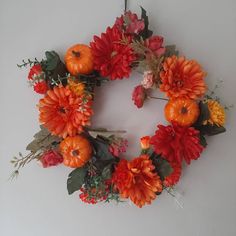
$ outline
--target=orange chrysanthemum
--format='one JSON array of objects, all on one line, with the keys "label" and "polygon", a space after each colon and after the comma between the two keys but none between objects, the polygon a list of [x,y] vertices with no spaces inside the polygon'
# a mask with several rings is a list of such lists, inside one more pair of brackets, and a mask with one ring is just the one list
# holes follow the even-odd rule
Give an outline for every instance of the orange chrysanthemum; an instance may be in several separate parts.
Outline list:
[{"label": "orange chrysanthemum", "polygon": [[141,208],[144,204],[150,204],[152,200],[156,199],[156,193],[161,192],[162,190],[162,183],[159,177],[155,171],[155,168],[150,159],[148,155],[142,155],[134,159],[130,163],[126,160],[121,160],[117,166],[114,173],[113,172],[112,181],[117,188],[122,197],[126,198],[130,198],[137,206]]},{"label": "orange chrysanthemum", "polygon": [[68,87],[55,87],[51,90],[48,91],[44,98],[40,99],[39,104],[39,109],[40,113],[39,117],[39,121],[54,135],[65,138],[67,136],[73,136],[83,131],[83,127],[90,124],[90,117],[92,114],[91,104],[92,102],[91,97],[87,96],[78,96],[71,91]]},{"label": "orange chrysanthemum", "polygon": [[204,81],[205,73],[197,62],[193,60],[188,60],[183,57],[172,56],[167,58],[164,62],[163,69],[160,74],[161,83],[160,86],[160,90],[166,93],[169,98],[180,98],[178,97],[184,98],[197,99],[203,96],[206,90],[206,85]]}]

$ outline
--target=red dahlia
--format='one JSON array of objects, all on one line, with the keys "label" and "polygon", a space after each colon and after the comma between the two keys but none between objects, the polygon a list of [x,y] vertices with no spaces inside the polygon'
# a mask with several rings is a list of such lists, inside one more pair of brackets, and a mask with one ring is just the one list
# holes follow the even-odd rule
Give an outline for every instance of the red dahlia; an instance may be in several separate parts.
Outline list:
[{"label": "red dahlia", "polygon": [[184,158],[187,164],[190,164],[191,160],[195,160],[199,158],[200,154],[203,150],[203,146],[201,146],[199,138],[199,131],[191,127],[182,127],[175,124],[173,125],[164,126],[162,125],[158,125],[158,129],[155,134],[151,139],[151,143],[154,147],[155,152],[162,155],[166,159],[170,162],[176,162],[181,163]]},{"label": "red dahlia", "polygon": [[126,36],[125,39],[126,43],[121,42],[124,38],[124,37],[117,27],[112,28],[108,27],[105,33],[102,33],[101,36],[102,37],[94,36],[94,42],[91,42],[90,44],[94,58],[94,68],[99,71],[102,76],[108,77],[112,80],[118,79],[122,79],[125,77],[129,77],[131,70],[131,65],[135,58],[134,53],[132,49],[129,45],[132,39],[130,36]]}]

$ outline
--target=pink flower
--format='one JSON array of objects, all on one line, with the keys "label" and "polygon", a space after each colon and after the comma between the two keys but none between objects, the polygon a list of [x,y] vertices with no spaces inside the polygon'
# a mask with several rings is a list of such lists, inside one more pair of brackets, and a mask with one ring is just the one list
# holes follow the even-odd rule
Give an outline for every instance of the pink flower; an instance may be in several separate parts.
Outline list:
[{"label": "pink flower", "polygon": [[151,37],[145,40],[145,46],[151,50],[152,52],[158,56],[160,56],[164,54],[165,52],[165,47],[163,47],[163,37],[159,36],[151,36]]},{"label": "pink flower", "polygon": [[125,33],[130,34],[137,34],[144,30],[145,25],[143,19],[138,19],[138,16],[134,13],[130,12],[132,11],[126,11],[125,14],[120,17],[117,18],[115,24],[113,24],[121,30],[125,30]]},{"label": "pink flower", "polygon": [[44,81],[40,81],[42,82],[36,82],[34,85],[34,91],[37,93],[41,94],[45,94],[47,92],[48,88],[47,83]]},{"label": "pink flower", "polygon": [[36,76],[37,77],[38,77],[43,73],[42,68],[40,64],[37,64],[31,67],[28,75],[28,79],[30,80],[34,80]]},{"label": "pink flower", "polygon": [[110,146],[109,147],[109,151],[113,156],[118,157],[119,157],[120,153],[122,153],[126,152],[126,149],[128,145],[128,141],[126,139],[120,138],[114,138],[111,142]]},{"label": "pink flower", "polygon": [[146,98],[146,95],[144,87],[141,85],[139,85],[135,87],[132,94],[132,100],[133,100],[135,105],[139,108],[141,108],[142,107],[144,102]]},{"label": "pink flower", "polygon": [[143,75],[143,81],[141,82],[142,86],[146,89],[148,89],[152,87],[154,83],[154,76],[152,72],[153,71],[145,71]]},{"label": "pink flower", "polygon": [[53,150],[48,150],[50,151],[47,151],[42,155],[40,160],[44,168],[51,167],[51,166],[55,166],[63,162],[63,158],[57,151]]}]

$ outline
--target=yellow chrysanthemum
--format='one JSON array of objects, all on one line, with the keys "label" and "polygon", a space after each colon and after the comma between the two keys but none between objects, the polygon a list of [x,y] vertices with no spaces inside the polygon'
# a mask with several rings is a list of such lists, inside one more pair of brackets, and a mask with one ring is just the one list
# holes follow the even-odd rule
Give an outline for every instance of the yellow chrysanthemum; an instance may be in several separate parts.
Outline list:
[{"label": "yellow chrysanthemum", "polygon": [[69,79],[68,80],[68,85],[70,90],[72,91],[78,96],[82,95],[84,93],[85,85],[84,83],[73,81],[75,80]]},{"label": "yellow chrysanthemum", "polygon": [[203,123],[204,125],[208,124],[208,123],[212,125],[223,126],[225,123],[225,111],[223,107],[215,100],[210,99],[206,101],[210,114],[210,118]]}]

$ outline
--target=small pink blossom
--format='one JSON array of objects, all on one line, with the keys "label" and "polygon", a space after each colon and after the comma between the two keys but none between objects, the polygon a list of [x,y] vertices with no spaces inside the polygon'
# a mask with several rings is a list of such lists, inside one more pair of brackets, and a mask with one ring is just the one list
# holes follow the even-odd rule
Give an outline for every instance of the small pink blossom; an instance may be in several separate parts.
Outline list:
[{"label": "small pink blossom", "polygon": [[55,166],[63,162],[63,157],[55,150],[50,150],[48,151],[47,151],[42,155],[40,160],[44,168],[51,167],[51,166]]},{"label": "small pink blossom", "polygon": [[143,75],[143,79],[141,83],[144,88],[147,89],[151,88],[153,86],[154,82],[154,76],[152,72],[153,71],[145,71]]},{"label": "small pink blossom", "polygon": [[118,157],[119,157],[120,153],[122,153],[126,152],[126,149],[128,145],[128,141],[126,139],[120,138],[116,138],[114,139],[113,139],[109,147],[109,151],[113,156]]},{"label": "small pink blossom", "polygon": [[126,34],[137,34],[144,30],[145,26],[143,19],[138,19],[138,16],[134,13],[130,12],[132,11],[126,11],[125,14],[120,17],[117,17],[115,24],[115,26],[119,28],[120,30],[124,30]]},{"label": "small pink blossom", "polygon": [[151,36],[151,37],[145,40],[145,46],[148,48],[154,53],[158,56],[160,56],[164,54],[165,52],[165,47],[163,47],[163,39],[164,41],[163,37],[159,36]]}]

